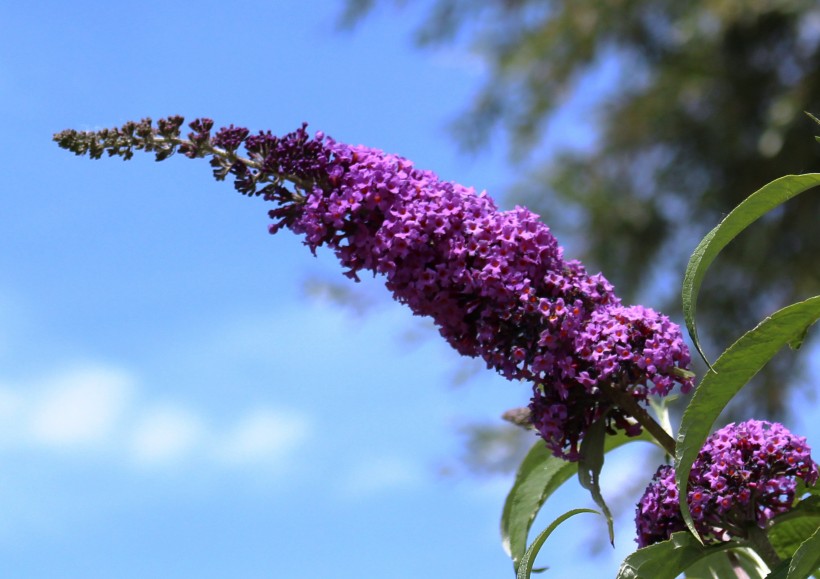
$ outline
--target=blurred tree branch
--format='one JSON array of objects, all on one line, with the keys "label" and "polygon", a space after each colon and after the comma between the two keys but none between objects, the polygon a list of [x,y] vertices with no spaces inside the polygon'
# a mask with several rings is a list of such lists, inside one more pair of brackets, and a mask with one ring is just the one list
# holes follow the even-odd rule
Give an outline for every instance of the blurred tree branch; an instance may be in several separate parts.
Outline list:
[{"label": "blurred tree branch", "polygon": [[[500,136],[510,143],[511,159],[526,169],[507,195],[508,204],[520,203],[541,214],[565,246],[591,270],[600,269],[615,284],[624,301],[639,301],[680,319],[679,286],[685,264],[697,241],[740,201],[771,180],[787,174],[819,171],[820,149],[813,138],[817,128],[801,111],[820,112],[820,6],[808,0],[432,0],[414,38],[421,47],[466,43],[488,68],[482,85],[452,126],[455,141],[466,151],[479,152]],[[710,274],[698,304],[702,340],[713,357],[772,311],[816,293],[820,284],[820,234],[820,200],[816,194],[798,197],[731,244]],[[774,420],[787,418],[790,395],[805,382],[804,360],[786,350],[768,365],[727,410],[726,421],[756,417]],[[465,450],[461,465],[479,475],[514,469],[532,439],[514,425],[493,423],[464,426]],[[591,121],[578,129],[592,131],[594,145],[578,148],[569,138],[556,154],[544,155],[542,146],[561,107],[593,101]],[[345,0],[344,25],[353,26],[380,5],[405,6],[403,0]],[[589,95],[586,80],[603,74],[617,86]],[[701,376],[706,366],[694,367]]]},{"label": "blurred tree branch", "polygon": [[[600,268],[627,300],[641,299],[675,317],[679,312],[677,285],[686,260],[698,239],[744,198],[777,176],[820,170],[814,125],[801,111],[820,111],[820,6],[809,0],[603,0],[433,0],[415,38],[423,46],[466,41],[488,68],[486,80],[453,128],[458,143],[469,150],[485,148],[500,131],[510,139],[512,158],[538,166],[513,188],[510,198],[540,213],[562,241],[591,268]],[[812,294],[820,285],[820,236],[816,232],[820,216],[817,195],[798,198],[731,245],[699,301],[704,337],[715,355],[773,310]],[[589,150],[567,149],[532,162],[560,105],[579,96],[583,78],[600,73],[601,67],[613,68],[618,89],[595,102],[597,140]],[[739,400],[744,414],[776,419],[786,415],[789,394],[799,382],[801,366],[787,353],[770,365]],[[355,23],[380,3],[373,0],[346,0],[346,23]]]}]

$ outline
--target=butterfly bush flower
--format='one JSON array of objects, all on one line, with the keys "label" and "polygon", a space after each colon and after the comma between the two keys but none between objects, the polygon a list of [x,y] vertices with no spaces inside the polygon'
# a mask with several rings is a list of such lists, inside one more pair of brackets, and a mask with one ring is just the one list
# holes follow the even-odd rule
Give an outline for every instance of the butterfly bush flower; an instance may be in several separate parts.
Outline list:
[{"label": "butterfly bush flower", "polygon": [[[756,526],[765,529],[773,517],[788,512],[794,503],[798,478],[808,486],[814,486],[818,478],[818,469],[812,458],[805,438],[793,434],[781,424],[754,420],[730,424],[709,436],[690,472],[687,500],[696,528],[701,536],[714,542],[727,540],[731,537],[746,537],[748,526]],[[686,529],[681,513],[674,468],[665,464],[658,469],[637,506],[636,513],[637,543],[642,547],[668,539],[672,533]]]},{"label": "butterfly bush flower", "polygon": [[[333,250],[349,276],[357,281],[362,271],[382,275],[395,299],[409,306],[416,315],[430,316],[447,342],[463,355],[479,357],[508,379],[532,383],[531,420],[554,454],[577,461],[579,444],[590,424],[604,418],[610,430],[621,429],[636,435],[641,429],[625,410],[602,395],[602,387],[611,385],[642,403],[650,394],[665,395],[677,384],[687,391],[692,387],[692,375],[684,371],[691,360],[678,326],[648,308],[623,306],[607,280],[600,274],[589,274],[579,262],[566,259],[554,236],[535,214],[522,207],[502,212],[484,192],[439,179],[434,173],[416,168],[410,160],[374,149],[340,143],[319,133],[311,138],[305,127],[281,137],[230,126],[211,135],[212,121],[201,118],[191,123],[188,139],[179,138],[182,117],[170,117],[153,126],[149,120],[95,133],[67,131],[54,136],[62,147],[97,158],[104,152],[129,158],[133,149],[145,149],[163,159],[176,151],[192,158],[210,156],[216,179],[234,176],[236,188],[245,195],[260,195],[277,205],[270,212],[272,234],[285,227],[304,237],[304,243],[314,252],[322,245]],[[236,152],[244,145],[244,158]]]},{"label": "butterfly bush flower", "polygon": [[680,505],[677,486],[675,480],[675,469],[669,465],[661,465],[657,470],[639,502],[637,508],[636,518],[637,536],[636,540],[640,548],[666,540],[675,532],[686,529],[680,511]]}]

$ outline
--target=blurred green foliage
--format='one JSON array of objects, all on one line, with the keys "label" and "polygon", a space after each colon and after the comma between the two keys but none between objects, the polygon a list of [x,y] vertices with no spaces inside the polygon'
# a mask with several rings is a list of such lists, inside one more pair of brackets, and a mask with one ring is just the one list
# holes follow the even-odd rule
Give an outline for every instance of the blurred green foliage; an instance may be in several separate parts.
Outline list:
[{"label": "blurred green foliage", "polygon": [[[500,139],[510,144],[512,158],[528,169],[507,195],[507,204],[520,203],[541,214],[573,257],[581,258],[590,270],[602,270],[626,302],[640,301],[680,320],[679,283],[687,259],[698,240],[745,197],[779,176],[820,170],[820,148],[813,140],[818,128],[802,111],[820,112],[820,4],[806,0],[431,0],[415,37],[421,46],[467,44],[488,70],[484,82],[453,127],[458,144],[476,152]],[[698,304],[701,336],[712,358],[774,310],[817,293],[820,282],[820,198],[810,194],[793,200],[733,242],[711,272]],[[786,352],[771,363],[728,409],[732,418],[782,419],[788,412],[789,395],[801,381],[800,360]],[[594,134],[590,144],[543,153],[552,122],[563,105],[579,99],[593,103],[590,127]],[[380,3],[375,0],[346,0],[343,21],[354,24]],[[583,94],[596,84],[587,81],[605,76],[610,84],[598,94]],[[487,442],[487,432],[481,429],[479,439]]]}]

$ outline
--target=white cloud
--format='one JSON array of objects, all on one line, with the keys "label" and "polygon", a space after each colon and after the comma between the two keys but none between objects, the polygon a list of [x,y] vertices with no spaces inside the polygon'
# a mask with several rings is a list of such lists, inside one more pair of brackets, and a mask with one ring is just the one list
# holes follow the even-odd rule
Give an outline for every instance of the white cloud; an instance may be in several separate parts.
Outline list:
[{"label": "white cloud", "polygon": [[0,450],[50,451],[59,452],[82,450],[108,460],[115,459],[135,468],[156,472],[183,462],[194,468],[233,468],[238,466],[268,469],[307,441],[311,431],[311,420],[300,411],[263,407],[249,409],[234,422],[220,429],[213,426],[219,417],[210,416],[194,410],[181,401],[156,401],[140,396],[137,380],[124,370],[94,363],[73,367],[40,380],[16,383],[0,383]]},{"label": "white cloud", "polygon": [[267,463],[279,460],[285,455],[293,450],[308,437],[310,426],[308,419],[300,413],[265,408],[256,410],[241,418],[234,428],[226,434],[223,441],[217,451],[217,456],[223,463],[232,464]]},{"label": "white cloud", "polygon": [[128,374],[120,370],[96,366],[90,366],[70,370],[47,380],[42,384],[40,393],[30,404],[30,431],[34,440],[46,446],[63,447],[94,446],[110,441],[130,401],[132,389],[132,379]]},{"label": "white cloud", "polygon": [[145,411],[137,422],[131,434],[130,452],[137,464],[146,465],[168,464],[190,457],[203,442],[206,433],[202,420],[196,415],[186,409],[170,406],[162,406]]}]

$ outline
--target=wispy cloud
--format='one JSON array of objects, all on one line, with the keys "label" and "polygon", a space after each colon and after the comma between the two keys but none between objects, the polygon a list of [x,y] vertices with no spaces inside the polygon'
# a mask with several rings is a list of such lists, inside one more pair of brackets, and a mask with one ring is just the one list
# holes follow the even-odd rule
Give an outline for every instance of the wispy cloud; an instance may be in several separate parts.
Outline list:
[{"label": "wispy cloud", "polygon": [[244,465],[258,463],[268,463],[279,460],[295,449],[310,436],[310,424],[302,414],[267,408],[254,410],[240,419],[233,428],[226,433],[220,445],[216,446],[216,456],[222,463],[230,465]]},{"label": "wispy cloud", "polygon": [[29,424],[32,441],[46,446],[57,447],[85,447],[102,445],[111,440],[116,429],[122,421],[125,412],[131,401],[134,381],[128,374],[120,370],[99,366],[88,366],[72,369],[47,379],[33,397],[26,401],[29,408]]},{"label": "wispy cloud", "polygon": [[206,429],[201,418],[185,408],[166,405],[149,409],[141,414],[130,434],[130,446],[131,455],[138,465],[149,466],[163,465],[189,457],[196,453],[205,441]]},{"label": "wispy cloud", "polygon": [[0,450],[17,450],[96,454],[132,468],[153,471],[183,463],[223,469],[238,466],[267,468],[278,463],[309,440],[312,428],[310,419],[305,413],[288,409],[268,407],[250,407],[231,423],[216,427],[217,420],[178,401],[146,399],[133,375],[123,369],[95,363],[86,363],[26,383],[0,384]]}]

